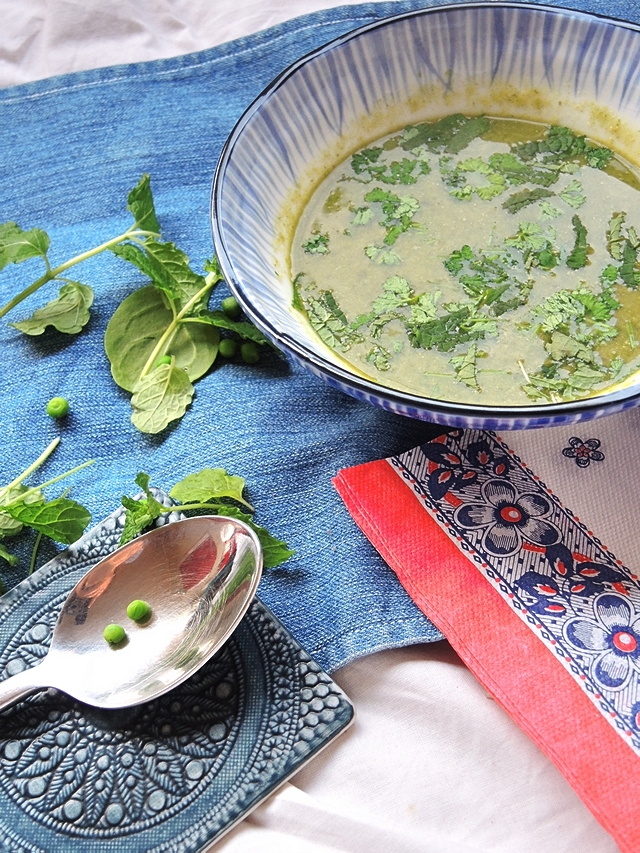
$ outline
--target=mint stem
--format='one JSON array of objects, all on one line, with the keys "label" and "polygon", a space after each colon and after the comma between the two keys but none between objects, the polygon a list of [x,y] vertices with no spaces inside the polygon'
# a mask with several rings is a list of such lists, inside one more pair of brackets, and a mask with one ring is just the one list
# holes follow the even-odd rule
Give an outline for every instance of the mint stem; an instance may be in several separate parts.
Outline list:
[{"label": "mint stem", "polygon": [[140,236],[148,236],[159,237],[157,233],[140,230],[134,226],[122,234],[92,249],[82,253],[53,269],[49,265],[48,261],[45,256],[47,267],[46,273],[18,294],[0,309],[0,319],[8,313],[15,307],[44,285],[75,265],[96,255],[128,239]]},{"label": "mint stem", "polygon": [[23,501],[32,494],[39,492],[46,487],[62,480],[95,463],[95,460],[89,460],[45,482],[22,493],[12,500],[0,506],[2,509],[10,507]]},{"label": "mint stem", "polygon": [[56,437],[36,460],[16,478],[10,483],[1,489],[0,490],[0,502],[4,494],[8,493],[14,488],[19,485],[32,473],[43,464],[60,442],[60,438]]},{"label": "mint stem", "polygon": [[39,531],[37,536],[34,545],[31,556],[30,565],[28,574],[30,575],[33,573],[35,566],[37,554],[41,540],[43,535],[43,531]]},{"label": "mint stem", "polygon": [[173,337],[180,323],[188,314],[193,307],[203,295],[212,289],[217,279],[215,274],[210,274],[205,279],[205,284],[184,306],[169,325],[152,351],[139,376],[138,381],[148,374],[155,364],[158,357],[164,354],[165,349],[168,345]]}]

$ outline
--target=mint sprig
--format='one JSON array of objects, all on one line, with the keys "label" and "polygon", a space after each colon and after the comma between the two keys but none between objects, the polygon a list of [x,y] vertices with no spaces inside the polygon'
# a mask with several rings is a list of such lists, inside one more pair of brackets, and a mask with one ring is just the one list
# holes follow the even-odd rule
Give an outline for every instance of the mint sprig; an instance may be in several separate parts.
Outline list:
[{"label": "mint sprig", "polygon": [[[44,493],[45,489],[93,464],[92,459],[34,486],[28,486],[24,483],[44,464],[58,446],[60,439],[56,437],[36,460],[8,484],[0,488],[0,558],[12,566],[17,565],[17,557],[8,550],[4,540],[17,536],[26,526],[62,544],[71,544],[81,536],[91,518],[89,511],[79,503],[63,495],[52,499],[47,499]],[[33,567],[35,560],[35,551],[31,561]]]},{"label": "mint sprig", "polygon": [[238,476],[230,475],[222,468],[206,468],[182,479],[172,487],[169,494],[176,502],[175,507],[166,507],[159,503],[150,491],[148,474],[138,473],[135,482],[143,491],[145,496],[138,499],[123,496],[122,503],[126,510],[124,527],[119,545],[125,544],[147,529],[159,516],[173,511],[188,512],[201,512],[232,517],[244,522],[256,532],[262,546],[265,568],[274,568],[288,559],[293,553],[284,542],[278,539],[253,520],[254,508],[244,499],[245,480]]}]

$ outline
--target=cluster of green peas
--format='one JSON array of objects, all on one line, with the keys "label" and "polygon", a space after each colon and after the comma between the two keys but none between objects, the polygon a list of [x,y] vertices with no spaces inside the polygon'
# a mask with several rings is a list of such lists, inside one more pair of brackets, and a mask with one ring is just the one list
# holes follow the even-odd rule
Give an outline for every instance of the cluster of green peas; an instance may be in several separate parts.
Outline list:
[{"label": "cluster of green peas", "polygon": [[[126,612],[128,617],[136,623],[144,623],[151,617],[152,610],[149,604],[142,600],[138,599],[131,602],[128,606]],[[104,628],[103,635],[104,639],[112,646],[117,646],[126,638],[126,630],[120,625],[116,623],[111,623]]]}]

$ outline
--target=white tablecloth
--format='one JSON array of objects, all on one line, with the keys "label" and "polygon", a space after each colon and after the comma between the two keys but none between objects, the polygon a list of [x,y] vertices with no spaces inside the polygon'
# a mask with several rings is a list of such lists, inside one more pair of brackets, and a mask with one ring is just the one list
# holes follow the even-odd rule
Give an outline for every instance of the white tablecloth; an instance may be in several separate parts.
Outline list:
[{"label": "white tablecloth", "polygon": [[[486,693],[445,642],[379,653],[350,664],[335,676],[355,704],[357,713],[353,727],[215,846],[219,853],[513,853],[583,853],[616,853],[619,848],[591,816],[561,775]],[[100,66],[168,57],[207,48],[299,15],[335,5],[331,0],[293,0],[280,5],[271,0],[79,0],[0,0],[0,86],[8,86],[57,74]]]}]

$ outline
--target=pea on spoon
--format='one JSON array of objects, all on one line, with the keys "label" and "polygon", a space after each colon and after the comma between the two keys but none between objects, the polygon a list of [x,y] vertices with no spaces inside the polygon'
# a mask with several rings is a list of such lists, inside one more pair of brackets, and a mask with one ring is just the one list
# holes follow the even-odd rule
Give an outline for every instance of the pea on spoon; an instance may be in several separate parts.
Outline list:
[{"label": "pea on spoon", "polygon": [[[121,708],[143,703],[169,691],[192,675],[223,645],[240,621],[253,599],[262,571],[262,549],[256,535],[244,522],[221,516],[200,516],[168,524],[133,540],[97,563],[77,584],[66,599],[56,623],[49,652],[41,663],[0,682],[0,710],[36,691],[54,687],[87,704],[103,708]],[[128,604],[134,599],[143,599],[152,606],[148,622],[137,624],[125,617]],[[106,624],[127,621],[126,638],[116,646],[110,646],[102,636]]]}]

